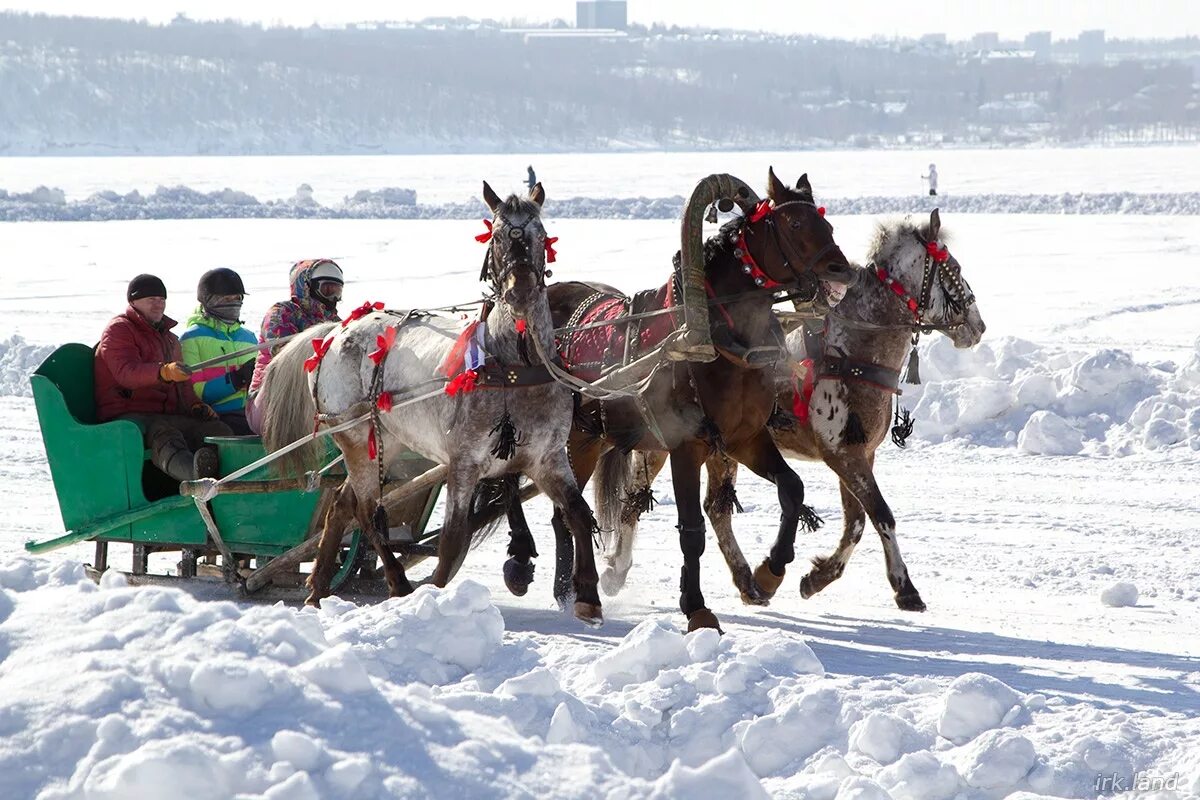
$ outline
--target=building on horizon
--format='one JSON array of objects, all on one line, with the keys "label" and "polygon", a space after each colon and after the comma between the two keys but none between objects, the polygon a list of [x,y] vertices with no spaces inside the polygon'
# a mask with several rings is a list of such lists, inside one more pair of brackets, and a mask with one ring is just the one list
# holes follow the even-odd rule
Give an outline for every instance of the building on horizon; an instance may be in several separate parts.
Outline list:
[{"label": "building on horizon", "polygon": [[602,29],[623,30],[627,29],[627,4],[625,0],[579,0],[576,4],[576,27],[580,29]]}]

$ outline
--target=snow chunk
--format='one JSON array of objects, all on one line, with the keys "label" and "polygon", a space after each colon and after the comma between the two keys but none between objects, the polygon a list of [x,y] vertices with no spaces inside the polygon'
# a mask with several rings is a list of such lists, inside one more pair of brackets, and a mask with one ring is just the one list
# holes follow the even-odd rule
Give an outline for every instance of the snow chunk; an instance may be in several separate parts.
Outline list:
[{"label": "snow chunk", "polygon": [[592,668],[593,675],[600,681],[606,681],[618,688],[632,682],[645,682],[665,669],[682,666],[691,662],[683,635],[677,631],[672,623],[665,619],[652,619],[643,621],[627,634],[615,648],[597,659]]},{"label": "snow chunk", "polygon": [[310,771],[318,767],[324,760],[324,751],[321,745],[311,737],[304,733],[292,730],[280,730],[272,738],[271,743],[272,751],[276,760],[289,762],[301,770]]},{"label": "snow chunk", "polygon": [[33,345],[26,342],[23,337],[13,334],[6,340],[0,342],[0,396],[32,397],[30,376],[51,353],[56,347],[47,345]]},{"label": "snow chunk", "polygon": [[961,788],[961,780],[954,766],[940,761],[932,752],[922,751],[905,755],[893,764],[879,771],[875,776],[877,781],[888,790],[893,800],[951,800]]},{"label": "snow chunk", "polygon": [[1017,445],[1020,451],[1032,454],[1049,455],[1075,455],[1083,451],[1083,441],[1081,433],[1052,411],[1040,410],[1032,415],[1018,436]]},{"label": "snow chunk", "polygon": [[669,770],[655,782],[649,796],[650,800],[665,800],[684,797],[694,800],[724,800],[731,798],[750,800],[770,798],[738,749],[731,749],[723,755],[713,759],[698,768],[684,767],[678,759],[674,760]]},{"label": "snow chunk", "polygon": [[1100,597],[1101,602],[1107,607],[1128,607],[1136,605],[1139,594],[1136,584],[1129,582],[1118,582],[1102,590]]},{"label": "snow chunk", "polygon": [[881,712],[873,712],[853,725],[850,732],[849,749],[866,755],[883,765],[892,763],[905,753],[917,749],[920,745],[920,735],[910,723],[894,715]]},{"label": "snow chunk", "polygon": [[968,432],[987,421],[1000,416],[1014,405],[1013,389],[1008,382],[981,378],[965,379],[927,385],[919,402],[913,412],[913,416],[916,421],[915,432],[923,438],[935,441],[947,436],[957,435]]},{"label": "snow chunk", "polygon": [[1060,399],[1063,410],[1069,415],[1080,416],[1095,413],[1105,413],[1126,419],[1138,402],[1156,390],[1146,365],[1136,364],[1128,353],[1113,349],[1103,349],[1075,364],[1066,375]]},{"label": "snow chunk", "polygon": [[806,690],[799,698],[787,703],[770,714],[754,719],[739,732],[738,744],[754,772],[761,776],[772,774],[796,759],[805,758],[837,740],[843,732],[840,721],[841,711],[841,696],[835,689],[826,687]]},{"label": "snow chunk", "polygon": [[371,681],[361,661],[349,644],[340,643],[300,665],[298,671],[329,694],[366,692],[372,689]]},{"label": "snow chunk", "polygon": [[833,800],[892,800],[891,795],[873,780],[862,776],[854,776],[843,779]]},{"label": "snow chunk", "polygon": [[206,747],[173,739],[164,741],[149,741],[133,752],[109,757],[95,766],[83,784],[84,794],[91,800],[126,800],[131,797],[143,800],[175,800],[184,789],[191,800],[222,800],[233,795],[231,776],[226,773],[225,764]]},{"label": "snow chunk", "polygon": [[967,784],[973,787],[985,789],[1012,789],[1029,774],[1036,762],[1036,754],[1033,744],[1026,738],[1014,732],[1005,730],[989,730],[967,747],[960,763],[962,774]]},{"label": "snow chunk", "polygon": [[967,673],[954,680],[950,685],[943,699],[943,708],[937,727],[939,735],[957,744],[964,744],[985,731],[993,729],[1005,724],[1014,708],[1023,709],[1019,695],[1007,685],[991,676],[979,673]]},{"label": "snow chunk", "polygon": [[248,716],[261,708],[270,700],[273,693],[270,679],[258,666],[244,661],[220,657],[203,663],[191,674],[190,687],[193,698],[197,706],[233,716],[241,717]]}]

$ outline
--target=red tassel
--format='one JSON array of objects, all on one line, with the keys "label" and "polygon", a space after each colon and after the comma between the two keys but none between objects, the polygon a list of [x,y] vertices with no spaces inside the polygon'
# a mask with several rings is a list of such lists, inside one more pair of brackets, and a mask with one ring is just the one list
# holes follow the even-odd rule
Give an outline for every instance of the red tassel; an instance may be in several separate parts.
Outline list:
[{"label": "red tassel", "polygon": [[363,303],[360,307],[354,309],[342,323],[343,328],[347,327],[350,323],[362,318],[373,311],[383,310],[385,306],[383,302],[373,302],[368,301]]},{"label": "red tassel", "polygon": [[377,448],[375,425],[372,425],[369,430],[368,441],[368,451],[369,459],[373,461],[376,460],[378,451]]},{"label": "red tassel", "polygon": [[826,211],[825,207],[821,206],[817,208],[817,213],[822,217],[826,216]]},{"label": "red tassel", "polygon": [[383,334],[377,335],[377,349],[368,355],[375,365],[379,365],[385,357],[395,340],[396,334],[396,330],[395,326],[388,326]]},{"label": "red tassel", "polygon": [[806,359],[800,362],[800,367],[804,370],[803,381],[797,380],[796,390],[793,397],[793,414],[801,424],[806,426],[810,424],[810,410],[809,406],[814,388],[814,377],[815,363],[813,359]]},{"label": "red tassel", "polygon": [[758,204],[748,220],[752,223],[755,223],[767,216],[773,211],[769,200],[761,200]]},{"label": "red tassel", "polygon": [[525,334],[527,326],[525,319],[516,319],[515,322],[515,329],[518,334]]},{"label": "red tassel", "polygon": [[464,363],[466,350],[475,333],[480,322],[474,321],[467,326],[459,336],[446,358],[439,367],[438,372],[445,377],[449,378],[458,374]]},{"label": "red tassel", "polygon": [[488,243],[492,237],[492,231],[493,225],[491,220],[483,219],[483,222],[487,229],[487,232],[475,236],[475,240],[480,243]]},{"label": "red tassel", "polygon": [[553,247],[553,244],[557,242],[559,237],[547,237],[545,243],[546,263],[554,263],[556,260],[556,252]]},{"label": "red tassel", "polygon": [[447,395],[454,396],[460,393],[466,393],[472,391],[476,388],[476,381],[479,374],[474,370],[466,370],[453,378],[447,385],[445,389]]},{"label": "red tassel", "polygon": [[316,369],[331,347],[334,335],[332,333],[321,339],[316,339],[310,340],[314,350],[314,355],[309,357],[304,363],[304,367],[305,371],[311,373]]},{"label": "red tassel", "polygon": [[376,404],[379,409],[384,412],[390,412],[393,407],[393,400],[391,392],[382,392],[379,396]]}]

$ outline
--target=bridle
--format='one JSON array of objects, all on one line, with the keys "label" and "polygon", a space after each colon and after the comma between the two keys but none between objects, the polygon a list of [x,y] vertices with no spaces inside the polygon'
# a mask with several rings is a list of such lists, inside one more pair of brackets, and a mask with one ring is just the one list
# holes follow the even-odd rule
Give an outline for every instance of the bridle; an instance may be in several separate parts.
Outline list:
[{"label": "bridle", "polygon": [[[494,252],[497,240],[506,235],[511,242],[522,241],[528,253],[533,253],[539,236],[540,218],[532,216],[522,225],[514,224],[501,215],[496,213],[494,226],[492,221],[484,220],[488,232],[475,236],[476,240],[482,243],[489,243],[480,275],[480,281],[489,281],[494,293],[499,296],[503,283],[519,265],[515,259],[508,259],[509,263],[502,267],[496,266],[504,261],[495,257]],[[555,252],[552,246],[558,238],[546,236],[543,228],[541,234],[541,245],[545,248],[546,258],[540,268],[529,262],[521,264],[536,273],[538,290],[544,290],[547,278],[554,274],[546,267],[546,263],[552,263],[555,259]],[[532,223],[537,223],[538,227],[526,230]]]},{"label": "bridle", "polygon": [[[810,258],[806,260],[798,254],[788,238],[781,235],[775,221],[775,212],[788,206],[806,205],[815,209],[820,216],[824,218],[824,208],[806,200],[792,200],[773,206],[768,199],[760,202],[753,213],[748,216],[739,231],[734,254],[743,264],[743,272],[751,277],[757,287],[773,291],[799,287],[805,283],[815,281],[815,267],[826,254],[838,248],[832,239]],[[746,239],[747,232],[753,235],[750,225],[764,220],[785,267],[792,274],[792,280],[785,283],[772,279],[757,263],[751,254]],[[798,269],[795,264],[802,265]]]},{"label": "bridle", "polygon": [[892,275],[885,265],[873,261],[867,267],[875,277],[895,294],[913,316],[912,324],[891,324],[860,323],[838,316],[843,320],[852,324],[875,329],[906,327],[912,330],[915,338],[924,332],[957,330],[965,323],[965,318],[957,322],[935,322],[927,319],[933,287],[936,280],[946,298],[947,309],[956,315],[960,315],[975,302],[975,296],[963,281],[961,275],[961,267],[956,260],[951,258],[947,248],[926,240],[914,231],[913,236],[923,245],[925,251],[920,292],[915,297]]}]

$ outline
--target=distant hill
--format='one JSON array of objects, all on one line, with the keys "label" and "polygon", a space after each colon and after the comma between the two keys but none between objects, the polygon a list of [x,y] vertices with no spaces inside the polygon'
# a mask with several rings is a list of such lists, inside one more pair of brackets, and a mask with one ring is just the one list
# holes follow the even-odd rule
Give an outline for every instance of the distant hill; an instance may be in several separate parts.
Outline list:
[{"label": "distant hill", "polygon": [[517,32],[467,20],[438,25],[329,30],[278,28],[181,21],[160,27],[129,21],[0,14],[0,154],[299,154],[758,148],[1048,141],[1196,139],[1200,130],[1200,100],[1193,65],[1200,64],[1200,43],[1193,39],[1157,44],[1109,42],[1108,63],[1081,66],[1066,43],[1038,55],[1021,51],[973,51],[941,42],[852,42],[738,33],[635,29],[613,37],[564,36],[553,31]]}]

